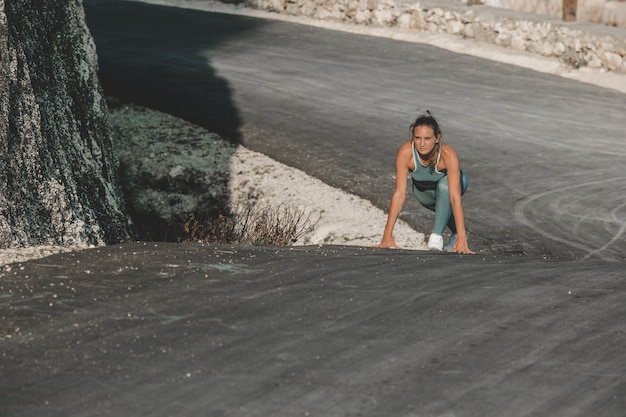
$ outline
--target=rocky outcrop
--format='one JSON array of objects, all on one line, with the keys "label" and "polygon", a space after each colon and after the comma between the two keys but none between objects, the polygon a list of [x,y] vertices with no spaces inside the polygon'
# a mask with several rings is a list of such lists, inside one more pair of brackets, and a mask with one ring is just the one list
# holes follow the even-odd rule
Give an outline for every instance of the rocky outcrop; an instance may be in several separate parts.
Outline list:
[{"label": "rocky outcrop", "polygon": [[202,216],[213,216],[219,213],[226,214],[229,198],[228,188],[231,158],[236,149],[234,145],[219,136],[200,127],[167,114],[130,104],[122,105],[110,99],[110,121],[120,164],[120,177],[129,212],[142,240],[163,241],[179,241],[184,235],[184,225],[192,213]]},{"label": "rocky outcrop", "polygon": [[424,0],[420,1],[402,0],[246,0],[245,5],[284,14],[304,16],[317,19],[338,21],[360,25],[386,26],[437,33],[445,33],[557,59],[575,68],[586,67],[626,73],[626,29],[605,27],[601,30],[587,31],[585,24],[561,22],[557,19],[520,13],[512,13],[487,6],[468,6],[457,0]]},{"label": "rocky outcrop", "polygon": [[0,0],[0,248],[46,244],[67,245],[81,243],[98,245],[129,240],[129,221],[125,211],[117,177],[117,164],[107,120],[107,109],[97,77],[97,61],[94,43],[85,24],[84,12],[80,0]]}]

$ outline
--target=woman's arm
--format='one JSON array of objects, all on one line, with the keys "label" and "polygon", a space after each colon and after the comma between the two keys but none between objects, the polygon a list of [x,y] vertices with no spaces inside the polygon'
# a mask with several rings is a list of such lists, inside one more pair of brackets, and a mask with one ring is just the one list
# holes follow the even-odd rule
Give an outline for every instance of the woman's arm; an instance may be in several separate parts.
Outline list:
[{"label": "woman's arm", "polygon": [[393,248],[400,249],[393,237],[393,229],[401,211],[406,198],[406,194],[407,180],[409,168],[409,157],[412,157],[410,146],[406,144],[399,148],[396,158],[396,180],[395,189],[392,196],[386,224],[383,234],[382,240],[380,244],[375,246],[381,248]]},{"label": "woman's arm", "polygon": [[444,145],[445,149],[442,153],[442,157],[447,170],[448,182],[448,187],[453,214],[457,230],[457,240],[451,251],[455,251],[459,253],[468,254],[472,254],[476,253],[469,249],[465,225],[464,212],[461,195],[461,178],[459,158],[453,148]]}]

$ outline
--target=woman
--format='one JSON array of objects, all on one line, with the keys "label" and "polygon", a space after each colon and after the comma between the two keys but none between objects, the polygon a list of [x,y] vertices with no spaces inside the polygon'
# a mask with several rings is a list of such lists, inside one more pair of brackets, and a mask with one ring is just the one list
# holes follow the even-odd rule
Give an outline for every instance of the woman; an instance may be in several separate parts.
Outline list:
[{"label": "woman", "polygon": [[393,229],[406,198],[407,176],[411,175],[413,193],[423,206],[435,212],[434,226],[427,245],[432,250],[443,250],[443,233],[446,226],[453,232],[449,242],[444,250],[466,254],[475,254],[468,246],[461,195],[465,193],[468,183],[467,177],[460,168],[458,155],[452,147],[444,143],[441,130],[436,119],[428,111],[423,115],[418,117],[410,127],[410,139],[399,148],[396,159],[396,186],[392,197],[387,221],[381,243],[375,247],[388,248],[399,248],[393,237]]}]

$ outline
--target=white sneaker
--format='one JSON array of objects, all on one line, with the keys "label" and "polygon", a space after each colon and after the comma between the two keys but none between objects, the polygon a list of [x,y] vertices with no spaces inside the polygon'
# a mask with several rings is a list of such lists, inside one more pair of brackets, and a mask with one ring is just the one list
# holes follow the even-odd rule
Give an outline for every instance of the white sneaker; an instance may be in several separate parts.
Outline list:
[{"label": "white sneaker", "polygon": [[442,235],[438,235],[434,233],[432,233],[429,238],[427,245],[428,249],[433,250],[442,251],[443,249],[443,239]]}]

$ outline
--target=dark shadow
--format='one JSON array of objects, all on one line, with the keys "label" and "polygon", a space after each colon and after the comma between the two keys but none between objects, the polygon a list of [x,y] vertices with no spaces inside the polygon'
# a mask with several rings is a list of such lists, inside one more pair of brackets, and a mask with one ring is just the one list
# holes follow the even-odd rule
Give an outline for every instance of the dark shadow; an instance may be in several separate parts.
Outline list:
[{"label": "dark shadow", "polygon": [[230,38],[245,36],[262,21],[244,17],[173,7],[151,5],[137,2],[85,0],[86,21],[96,43],[99,62],[99,77],[106,95],[116,97],[124,102],[130,102],[167,113],[199,125],[218,134],[234,143],[240,143],[240,118],[231,98],[231,91],[227,81],[219,77],[210,64],[211,51]]},{"label": "dark shadow", "polygon": [[[212,53],[226,41],[248,36],[262,21],[244,17],[173,7],[160,6],[130,1],[84,0],[86,22],[96,43],[100,81],[106,96],[111,109],[126,104],[133,104],[171,115],[215,133],[233,144],[241,143],[241,122],[239,113],[233,102],[231,89],[227,81],[219,76],[210,64]],[[120,174],[127,207],[141,240],[176,241],[184,235],[184,224],[190,213],[175,208],[190,195],[200,199],[198,210],[208,213],[224,213],[227,209],[229,195],[214,196],[204,188],[199,192],[193,172],[185,174],[186,180],[179,177],[152,175],[147,171],[127,176],[129,171],[139,169],[120,160]],[[189,139],[191,129],[170,120],[161,133],[152,122],[140,132],[134,127],[116,137],[126,142],[143,135],[145,144],[131,165],[143,165],[141,157],[156,152],[195,152],[203,142]],[[213,179],[211,186],[225,190],[228,172]],[[164,205],[162,214],[157,205]],[[195,148],[185,150],[181,146]]]}]

